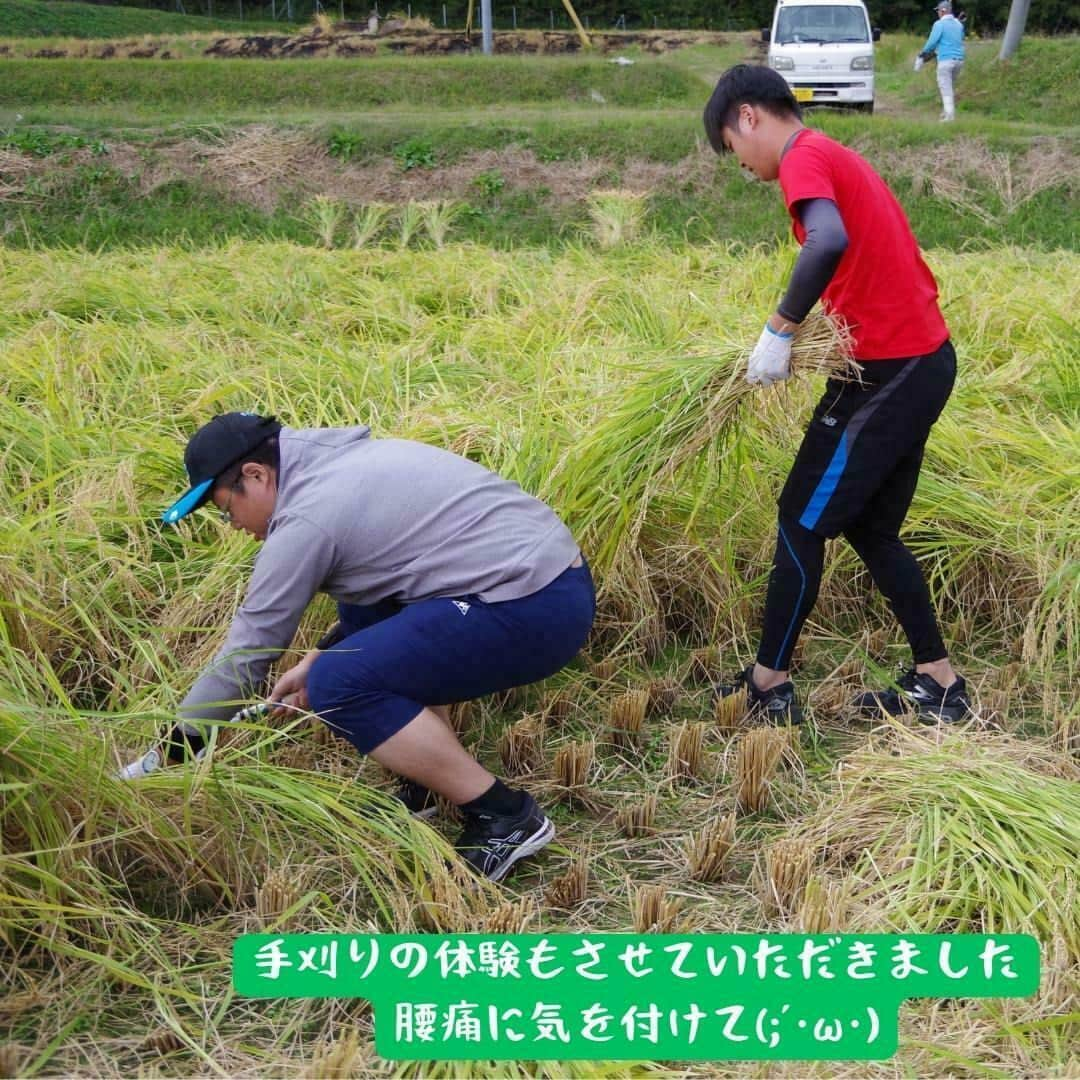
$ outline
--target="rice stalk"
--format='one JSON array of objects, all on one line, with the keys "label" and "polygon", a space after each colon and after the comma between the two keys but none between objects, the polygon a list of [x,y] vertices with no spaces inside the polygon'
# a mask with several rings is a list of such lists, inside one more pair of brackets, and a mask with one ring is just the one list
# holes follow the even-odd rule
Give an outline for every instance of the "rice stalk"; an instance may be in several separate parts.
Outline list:
[{"label": "rice stalk", "polygon": [[678,702],[680,695],[680,688],[677,680],[671,677],[652,678],[648,683],[646,689],[648,700],[646,715],[660,717],[669,716]]},{"label": "rice stalk", "polygon": [[435,248],[440,249],[444,247],[450,230],[453,224],[461,215],[465,208],[464,204],[455,200],[440,200],[420,202],[416,204],[420,209],[423,226]]},{"label": "rice stalk", "polygon": [[544,895],[548,906],[557,910],[572,911],[583,903],[587,896],[589,877],[589,859],[583,854],[575,858],[567,870],[548,885]]},{"label": "rice stalk", "polygon": [[846,929],[845,923],[848,900],[848,888],[846,883],[817,875],[811,875],[807,880],[797,914],[797,925],[800,932],[808,934],[822,934],[829,931],[838,932]]},{"label": "rice stalk", "polygon": [[508,901],[491,911],[484,921],[483,928],[485,932],[493,934],[517,934],[524,933],[529,925],[538,915],[534,899],[529,896],[524,896],[515,901]]},{"label": "rice stalk", "polygon": [[408,248],[424,224],[426,212],[421,204],[414,202],[410,202],[400,205],[397,216],[398,232],[397,240],[399,248],[404,249]]},{"label": "rice stalk", "polygon": [[654,830],[657,807],[657,798],[655,794],[650,794],[645,796],[639,801],[631,805],[622,807],[617,811],[616,820],[618,829],[624,836],[632,838],[647,835]]},{"label": "rice stalk", "polygon": [[649,691],[644,689],[632,689],[612,699],[609,709],[609,725],[614,743],[621,748],[630,749],[639,745],[649,702]]},{"label": "rice stalk", "polygon": [[363,1048],[359,1034],[355,1029],[351,1029],[333,1040],[330,1045],[317,1056],[305,1075],[313,1080],[345,1080],[356,1075],[359,1064],[364,1055]]},{"label": "rice stalk", "polygon": [[595,760],[595,742],[591,739],[568,743],[560,747],[556,752],[553,765],[554,778],[560,789],[560,795],[570,802],[586,800],[588,779]]},{"label": "rice stalk", "polygon": [[724,735],[730,735],[737,731],[748,712],[749,704],[747,692],[744,688],[729,694],[716,696],[713,704],[714,724],[718,732]]},{"label": "rice stalk", "polygon": [[736,814],[731,813],[712,820],[700,830],[690,835],[685,842],[685,850],[691,879],[708,883],[720,881],[735,839]]},{"label": "rice stalk", "polygon": [[773,915],[793,913],[802,901],[813,863],[813,851],[805,841],[797,839],[786,839],[775,842],[766,849],[763,901],[766,911]]},{"label": "rice stalk", "polygon": [[296,874],[290,874],[286,868],[274,868],[266,876],[262,884],[256,891],[256,914],[263,927],[268,928],[273,926],[283,930],[278,921],[303,895],[303,883]]},{"label": "rice stalk", "polygon": [[545,757],[543,741],[544,735],[544,723],[540,716],[526,716],[506,729],[499,741],[498,748],[501,761],[508,776],[524,776],[530,774],[540,767]]},{"label": "rice stalk", "polygon": [[316,195],[305,205],[303,215],[306,222],[315,234],[318,241],[323,248],[332,249],[337,246],[337,239],[344,222],[347,208],[340,201],[324,195]]},{"label": "rice stalk", "polygon": [[778,729],[770,727],[758,727],[747,731],[739,741],[736,754],[735,773],[736,802],[740,810],[747,814],[761,812],[768,806],[770,793],[770,781],[782,756],[787,740],[786,735]]},{"label": "rice stalk", "polygon": [[367,203],[354,213],[352,225],[353,249],[362,250],[369,247],[377,240],[385,225],[392,208],[389,204],[377,203]]},{"label": "rice stalk", "polygon": [[590,219],[592,236],[596,244],[602,249],[607,250],[634,242],[639,236],[644,219],[646,195],[630,191],[615,189],[602,189],[591,192],[587,199],[587,209]]},{"label": "rice stalk", "polygon": [[675,931],[678,918],[682,909],[682,899],[673,896],[666,885],[640,885],[631,893],[631,911],[634,930],[640,934],[652,933],[661,934]]},{"label": "rice stalk", "polygon": [[673,782],[686,782],[701,779],[705,776],[707,756],[704,745],[704,739],[707,725],[703,722],[687,721],[674,730],[670,744],[666,772],[668,779]]}]

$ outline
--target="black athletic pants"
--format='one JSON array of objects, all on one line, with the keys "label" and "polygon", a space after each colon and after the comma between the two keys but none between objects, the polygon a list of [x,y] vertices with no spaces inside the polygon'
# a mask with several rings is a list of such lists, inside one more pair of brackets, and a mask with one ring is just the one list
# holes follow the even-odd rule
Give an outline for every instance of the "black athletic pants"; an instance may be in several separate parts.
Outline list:
[{"label": "black athletic pants", "polygon": [[862,384],[830,379],[811,421],[779,501],[778,539],[767,593],[763,632],[757,658],[760,665],[786,671],[799,633],[816,600],[822,572],[825,540],[843,534],[867,567],[876,584],[888,600],[909,641],[916,663],[936,661],[947,656],[921,569],[898,535],[916,489],[927,437],[950,394],[955,379],[956,357],[950,341],[928,356],[864,363]]}]

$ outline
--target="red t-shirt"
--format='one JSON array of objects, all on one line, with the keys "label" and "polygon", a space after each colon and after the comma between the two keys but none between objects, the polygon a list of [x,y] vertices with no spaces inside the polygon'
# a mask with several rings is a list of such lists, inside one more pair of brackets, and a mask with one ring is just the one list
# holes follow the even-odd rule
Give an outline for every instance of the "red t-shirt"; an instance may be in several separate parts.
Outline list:
[{"label": "red t-shirt", "polygon": [[950,335],[937,303],[938,290],[935,279],[923,259],[903,209],[879,175],[861,156],[821,133],[806,129],[798,133],[780,162],[779,181],[792,219],[795,238],[802,245],[806,233],[795,212],[798,201],[822,197],[836,203],[848,237],[848,246],[821,298],[824,311],[845,318],[855,338],[854,357],[860,361],[920,356],[936,351]]}]

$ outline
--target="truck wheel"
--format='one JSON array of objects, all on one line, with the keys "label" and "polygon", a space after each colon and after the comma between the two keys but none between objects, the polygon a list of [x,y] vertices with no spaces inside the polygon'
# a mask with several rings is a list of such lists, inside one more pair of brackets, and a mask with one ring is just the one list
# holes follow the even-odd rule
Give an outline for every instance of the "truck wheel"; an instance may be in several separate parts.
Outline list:
[{"label": "truck wheel", "polygon": [[872,114],[874,110],[874,102],[869,102],[857,103],[853,106],[856,111]]}]

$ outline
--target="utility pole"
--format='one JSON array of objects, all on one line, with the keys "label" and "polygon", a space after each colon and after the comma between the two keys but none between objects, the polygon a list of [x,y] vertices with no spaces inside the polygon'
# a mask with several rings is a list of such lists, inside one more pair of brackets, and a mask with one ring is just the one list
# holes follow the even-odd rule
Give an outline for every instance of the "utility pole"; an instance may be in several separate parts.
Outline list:
[{"label": "utility pole", "polygon": [[1018,49],[1024,30],[1030,6],[1030,0],[1012,0],[1008,20],[999,55],[999,60],[1005,61],[1010,59]]},{"label": "utility pole", "polygon": [[491,0],[481,0],[482,47],[482,50],[485,55],[491,55],[493,51],[492,6]]}]

